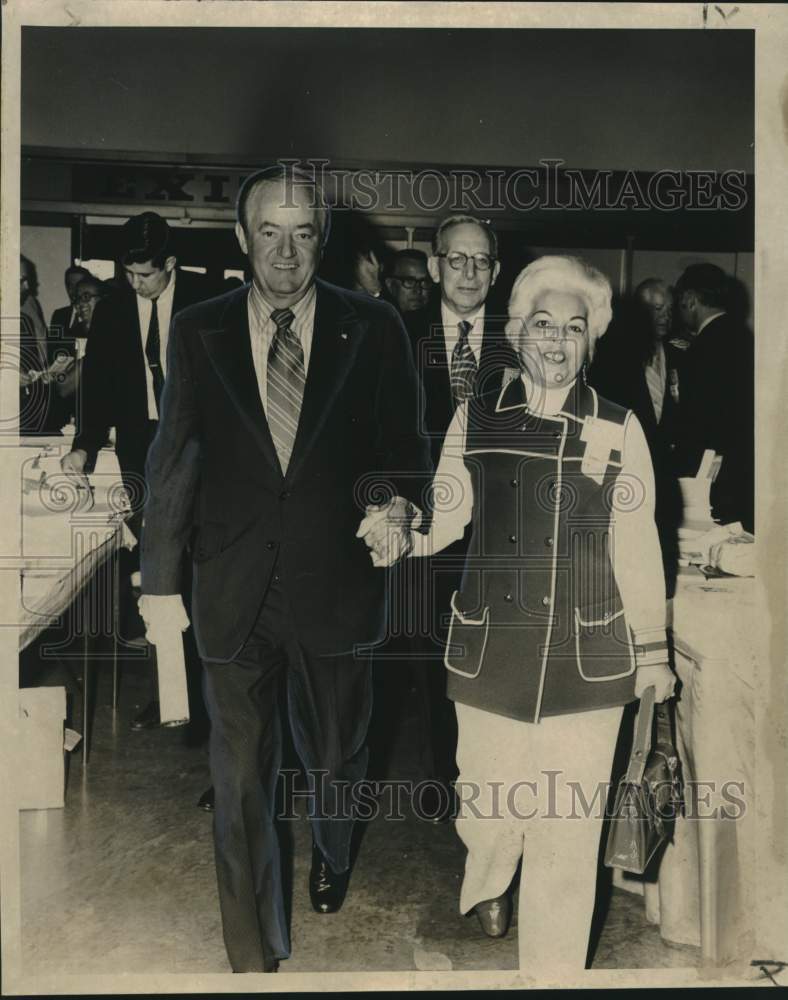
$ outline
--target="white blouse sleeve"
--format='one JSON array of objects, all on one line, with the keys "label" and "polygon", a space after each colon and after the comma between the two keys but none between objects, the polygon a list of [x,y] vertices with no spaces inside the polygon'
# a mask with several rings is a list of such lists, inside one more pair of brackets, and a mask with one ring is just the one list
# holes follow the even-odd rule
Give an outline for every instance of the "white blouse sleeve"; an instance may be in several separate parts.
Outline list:
[{"label": "white blouse sleeve", "polygon": [[432,485],[433,499],[431,523],[428,533],[413,532],[414,547],[409,556],[429,556],[442,550],[463,536],[466,525],[471,521],[473,507],[473,493],[471,479],[463,458],[465,443],[467,415],[467,401],[458,406],[445,437],[441,455]]},{"label": "white blouse sleeve", "polygon": [[614,572],[635,649],[637,667],[668,662],[668,653],[666,631],[666,599],[662,555],[654,517],[655,505],[655,489],[653,468],[647,443],[639,421],[630,413],[625,428],[621,471],[612,497],[612,544]]}]

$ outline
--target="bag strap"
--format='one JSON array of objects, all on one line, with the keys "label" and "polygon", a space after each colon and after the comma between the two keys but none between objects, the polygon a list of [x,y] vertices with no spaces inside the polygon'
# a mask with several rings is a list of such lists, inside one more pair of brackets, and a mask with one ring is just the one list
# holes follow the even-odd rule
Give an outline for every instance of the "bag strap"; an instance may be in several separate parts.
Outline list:
[{"label": "bag strap", "polygon": [[674,744],[671,723],[670,711],[668,701],[655,706],[654,710],[656,721],[656,737],[657,743],[673,748]]},{"label": "bag strap", "polygon": [[641,697],[636,723],[636,729],[625,782],[638,785],[642,782],[649,753],[651,748],[655,700],[655,686],[648,686]]}]

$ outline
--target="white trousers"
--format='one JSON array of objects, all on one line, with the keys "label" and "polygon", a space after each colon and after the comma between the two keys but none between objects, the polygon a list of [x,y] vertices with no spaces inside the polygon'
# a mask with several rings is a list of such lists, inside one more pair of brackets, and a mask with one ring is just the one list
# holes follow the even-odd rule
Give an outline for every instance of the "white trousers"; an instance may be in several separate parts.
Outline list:
[{"label": "white trousers", "polygon": [[467,913],[476,903],[500,896],[509,886],[521,859],[522,865],[518,915],[520,969],[526,972],[584,969],[594,906],[599,845],[612,761],[623,711],[622,707],[547,718],[536,724],[520,722],[457,703],[458,733],[458,791],[461,803],[455,828],[468,850],[460,901],[460,912]]}]

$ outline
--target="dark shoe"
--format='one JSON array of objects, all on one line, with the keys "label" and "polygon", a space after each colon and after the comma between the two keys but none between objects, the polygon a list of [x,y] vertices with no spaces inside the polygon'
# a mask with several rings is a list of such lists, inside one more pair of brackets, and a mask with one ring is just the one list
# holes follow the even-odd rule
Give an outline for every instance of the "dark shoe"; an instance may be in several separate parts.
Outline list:
[{"label": "dark shoe", "polygon": [[436,824],[444,823],[455,816],[455,795],[454,790],[447,782],[432,780],[421,784],[413,799],[413,806],[416,816],[423,821]]},{"label": "dark shoe", "polygon": [[312,854],[312,863],[309,881],[310,899],[314,910],[319,913],[327,914],[339,911],[344,901],[349,881],[349,870],[338,874],[333,871],[319,848],[313,841]]},{"label": "dark shoe", "polygon": [[474,909],[482,929],[487,936],[494,938],[504,937],[507,932],[511,916],[511,902],[509,894],[505,893],[496,898],[478,903]]},{"label": "dark shoe", "polygon": [[270,962],[266,962],[263,969],[264,973],[277,973],[278,971],[279,964],[277,960],[273,960]]},{"label": "dark shoe", "polygon": [[215,794],[213,785],[202,794],[197,803],[197,807],[207,812],[214,812],[215,808]]},{"label": "dark shoe", "polygon": [[151,701],[145,707],[132,721],[131,728],[134,732],[159,727],[161,724],[160,718],[159,705],[157,701]]}]

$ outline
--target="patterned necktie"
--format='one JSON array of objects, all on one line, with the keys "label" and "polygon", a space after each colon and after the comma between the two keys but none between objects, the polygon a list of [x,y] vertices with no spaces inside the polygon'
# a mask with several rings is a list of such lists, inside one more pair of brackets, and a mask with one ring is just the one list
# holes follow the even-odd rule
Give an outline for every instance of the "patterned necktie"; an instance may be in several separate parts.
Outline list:
[{"label": "patterned necktie", "polygon": [[660,421],[663,407],[665,386],[664,351],[661,344],[658,344],[651,362],[647,365],[645,370],[647,385],[652,402],[657,423]]},{"label": "patterned necktie", "polygon": [[152,307],[145,347],[145,352],[153,382],[153,389],[157,412],[159,412],[161,394],[164,383],[164,377],[161,365],[161,349],[157,305],[157,298],[151,299]]},{"label": "patterned necktie", "polygon": [[477,366],[474,354],[469,343],[468,336],[473,325],[467,321],[462,321],[458,323],[459,336],[452,353],[450,375],[450,379],[455,408],[464,400],[473,395],[476,382]]},{"label": "patterned necktie", "polygon": [[269,350],[267,366],[267,415],[269,426],[283,473],[286,473],[291,455],[298,425],[305,383],[304,353],[300,340],[291,327],[294,315],[290,309],[280,309],[272,311],[271,318],[277,328]]}]

